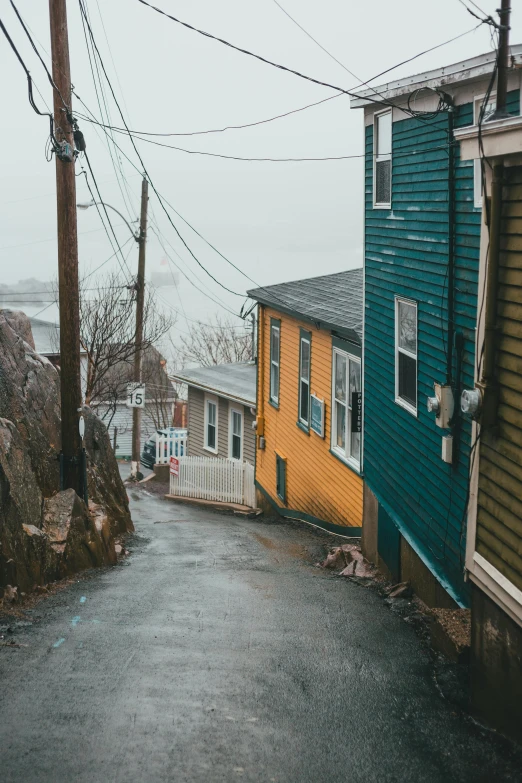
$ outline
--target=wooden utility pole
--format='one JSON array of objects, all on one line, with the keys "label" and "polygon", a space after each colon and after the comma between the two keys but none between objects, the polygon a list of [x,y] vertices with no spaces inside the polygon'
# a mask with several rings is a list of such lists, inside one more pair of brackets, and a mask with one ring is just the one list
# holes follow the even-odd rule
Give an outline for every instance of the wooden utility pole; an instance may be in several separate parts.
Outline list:
[{"label": "wooden utility pole", "polygon": [[72,154],[74,149],[73,128],[70,123],[71,115],[71,85],[66,6],[66,0],[49,0],[53,79],[57,89],[53,90],[54,107],[55,137],[59,144],[66,142],[61,154],[55,154],[56,163],[57,218],[59,301],[60,339],[61,429],[61,489],[72,488],[82,497],[84,496],[81,463],[82,446],[79,431],[79,420],[81,408],[80,353],[78,256],[75,169]]},{"label": "wooden utility pole", "polygon": [[507,78],[509,67],[509,37],[511,4],[511,0],[501,0],[501,6],[498,10],[500,27],[499,31],[498,48],[498,63],[497,86],[496,108],[494,118],[500,118],[509,116],[507,112]]},{"label": "wooden utility pole", "polygon": [[[145,297],[145,265],[146,243],[148,198],[148,181],[144,178],[142,182],[139,246],[138,274],[137,276],[136,321],[134,367],[134,382],[138,384],[141,380],[144,305]],[[133,407],[132,462],[132,475],[136,475],[139,469],[140,459],[141,409]]]}]

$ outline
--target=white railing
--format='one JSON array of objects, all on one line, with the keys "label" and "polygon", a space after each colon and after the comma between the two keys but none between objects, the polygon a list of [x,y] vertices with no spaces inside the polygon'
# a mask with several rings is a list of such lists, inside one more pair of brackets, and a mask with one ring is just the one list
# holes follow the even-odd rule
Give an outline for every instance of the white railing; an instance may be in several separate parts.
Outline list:
[{"label": "white railing", "polygon": [[187,436],[176,432],[169,432],[166,434],[160,434],[156,433],[156,464],[168,464],[171,456],[180,457],[187,453]]},{"label": "white railing", "polygon": [[170,495],[245,505],[255,509],[254,468],[251,464],[229,459],[205,457],[180,457],[179,462],[179,476],[170,474]]}]

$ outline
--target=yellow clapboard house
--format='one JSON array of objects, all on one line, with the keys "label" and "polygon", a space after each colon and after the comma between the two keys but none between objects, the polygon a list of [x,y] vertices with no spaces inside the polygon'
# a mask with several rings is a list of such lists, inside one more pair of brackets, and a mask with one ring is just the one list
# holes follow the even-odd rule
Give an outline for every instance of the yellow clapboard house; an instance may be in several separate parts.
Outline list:
[{"label": "yellow clapboard house", "polygon": [[363,500],[362,461],[362,414],[361,369],[363,305],[363,269],[355,270],[260,288],[247,292],[259,304],[256,454],[256,484],[259,504],[276,508],[281,515],[310,522],[331,531],[355,536],[361,533]]}]

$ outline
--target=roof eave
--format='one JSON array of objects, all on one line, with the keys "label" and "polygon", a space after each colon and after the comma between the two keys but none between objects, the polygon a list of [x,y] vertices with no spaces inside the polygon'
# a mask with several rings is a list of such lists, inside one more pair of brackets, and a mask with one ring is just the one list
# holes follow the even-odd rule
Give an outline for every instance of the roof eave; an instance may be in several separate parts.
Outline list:
[{"label": "roof eave", "polygon": [[[266,298],[262,298],[257,296],[250,296],[264,306],[270,307],[276,311],[307,322],[317,326],[317,328],[327,330],[333,330],[343,334],[348,339],[356,344],[362,344],[361,337],[354,328],[350,328],[336,323],[314,318],[299,311],[288,307],[281,306],[278,301],[273,301]],[[254,293],[252,290],[249,295]]]},{"label": "roof eave", "polygon": [[[434,88],[467,83],[488,75],[492,72],[496,56],[496,52],[489,52],[480,56],[434,70],[397,80],[372,88],[361,91],[357,96],[351,99],[350,104],[351,109],[362,108],[374,103],[381,97],[383,103],[397,97],[409,94],[419,88]],[[512,66],[511,71],[522,67],[522,44],[510,46],[510,51]]]},{"label": "roof eave", "polygon": [[180,382],[201,390],[229,400],[236,403],[246,405],[254,408],[256,404],[255,394],[253,398],[249,398],[220,389],[208,384],[192,379],[188,376],[184,376],[180,374],[172,374],[168,376],[171,381]]}]

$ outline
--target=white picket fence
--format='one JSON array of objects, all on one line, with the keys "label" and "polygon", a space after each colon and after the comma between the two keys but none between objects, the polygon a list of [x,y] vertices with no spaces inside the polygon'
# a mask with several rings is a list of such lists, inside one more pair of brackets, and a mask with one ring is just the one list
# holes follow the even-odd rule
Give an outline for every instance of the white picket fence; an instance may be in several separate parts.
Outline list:
[{"label": "white picket fence", "polygon": [[156,433],[156,464],[168,464],[171,456],[180,457],[187,453],[187,435],[181,436],[179,433],[175,432],[169,432],[165,435]]},{"label": "white picket fence", "polygon": [[254,468],[251,464],[230,459],[205,457],[180,457],[179,462],[179,476],[170,475],[170,495],[239,504],[254,508],[256,504],[254,481]]}]

